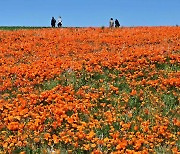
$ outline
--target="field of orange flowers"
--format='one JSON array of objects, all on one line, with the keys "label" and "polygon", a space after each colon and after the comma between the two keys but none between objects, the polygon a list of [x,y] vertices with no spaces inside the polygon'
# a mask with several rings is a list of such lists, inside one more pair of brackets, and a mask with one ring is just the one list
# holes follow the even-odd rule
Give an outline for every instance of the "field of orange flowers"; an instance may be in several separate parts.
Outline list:
[{"label": "field of orange flowers", "polygon": [[11,31],[0,30],[0,153],[88,153],[99,154],[110,153],[125,154],[140,153],[144,154],[151,153],[176,153],[180,152],[180,108],[179,104],[180,100],[180,27],[128,27],[111,29],[110,28],[55,28],[19,30]]}]

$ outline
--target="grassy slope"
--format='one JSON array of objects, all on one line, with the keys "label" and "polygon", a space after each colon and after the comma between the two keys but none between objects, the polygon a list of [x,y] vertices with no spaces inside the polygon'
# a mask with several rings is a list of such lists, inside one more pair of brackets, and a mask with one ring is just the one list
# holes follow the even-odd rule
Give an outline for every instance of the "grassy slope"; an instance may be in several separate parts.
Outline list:
[{"label": "grassy slope", "polygon": [[13,30],[26,29],[34,29],[45,28],[49,28],[47,27],[37,27],[23,26],[0,26],[0,30]]},{"label": "grassy slope", "polygon": [[[71,86],[75,90],[75,94],[78,98],[78,91],[84,91],[87,95],[96,94],[96,91],[100,92],[102,88],[104,92],[101,93],[97,101],[93,102],[94,108],[91,108],[90,113],[92,115],[87,115],[82,112],[78,112],[79,118],[86,123],[90,123],[92,119],[97,120],[104,119],[105,123],[101,127],[94,130],[97,137],[105,139],[112,139],[110,131],[118,132],[120,128],[121,129],[128,129],[126,130],[122,130],[122,132],[126,132],[128,138],[131,132],[135,134],[138,130],[134,130],[134,126],[138,126],[140,133],[147,135],[151,135],[151,133],[148,134],[145,130],[146,122],[149,123],[148,126],[149,132],[155,133],[156,130],[153,130],[156,120],[160,117],[155,117],[154,115],[160,113],[165,117],[169,119],[178,118],[178,99],[180,93],[179,89],[172,86],[167,87],[167,90],[156,89],[156,86],[152,86],[148,84],[142,87],[140,84],[135,86],[136,94],[131,94],[133,89],[130,85],[130,82],[127,82],[126,78],[128,78],[125,74],[132,74],[132,70],[128,70],[124,73],[114,69],[110,69],[104,68],[102,73],[95,72],[91,73],[84,69],[79,72],[68,71],[63,73],[51,80],[45,81],[33,87],[41,93],[45,91],[51,94],[51,90],[52,90],[59,85],[63,87]],[[164,63],[154,63],[155,67],[154,70],[149,68],[144,68],[143,75],[140,75],[135,78],[136,82],[146,79],[152,81],[156,81],[159,77],[164,76],[167,74],[176,72],[180,71],[180,67],[179,63],[170,64],[169,62],[168,56]],[[158,136],[158,139],[163,139],[164,141],[159,143],[158,147],[153,147],[157,153],[166,153],[171,147],[168,142],[169,139],[165,139],[166,133],[163,129],[163,133]],[[113,110],[111,111],[116,114],[116,120],[112,122],[109,118],[110,122],[105,120],[106,117],[105,112],[110,111],[110,106]],[[0,29],[5,30],[30,29],[43,28],[46,27],[0,27]],[[172,120],[170,120],[170,124],[168,124],[168,129],[174,134],[179,131],[179,127],[174,127]],[[57,150],[60,146],[65,151],[68,149],[73,149],[70,144],[63,144],[56,145]],[[33,143],[37,153],[41,151],[44,147],[47,148],[45,144],[41,146],[41,143],[37,144]],[[27,148],[16,148],[16,152],[25,151],[30,153],[32,149]],[[68,110],[66,114],[69,118],[73,114],[74,110]],[[103,152],[107,151],[107,147],[108,146],[104,145],[99,147]],[[45,107],[48,103],[46,97],[41,104]],[[87,150],[81,151],[80,146],[77,151],[89,153],[92,152]],[[150,149],[151,143],[143,146]],[[154,71],[154,75],[150,77],[147,75]],[[157,101],[161,102],[163,106],[156,104]],[[124,127],[131,122],[130,128]],[[167,121],[163,119],[159,123],[161,124]],[[88,100],[87,96],[80,95],[79,97],[84,97]],[[174,143],[179,147],[179,141]],[[116,149],[111,148],[110,150],[111,152]],[[125,122],[122,124],[118,123],[121,121]],[[140,120],[144,121],[142,123],[137,121]],[[11,99],[11,91],[10,93],[9,99]],[[128,149],[133,149],[133,147],[128,147]],[[62,126],[61,130],[66,129]],[[52,121],[48,121],[47,123],[52,123]],[[87,127],[84,131],[88,131]],[[143,95],[141,90],[143,90]],[[150,102],[155,102],[154,104]],[[111,131],[111,126],[113,128]],[[76,99],[80,100],[79,98]],[[112,125],[108,124],[111,123]]]}]

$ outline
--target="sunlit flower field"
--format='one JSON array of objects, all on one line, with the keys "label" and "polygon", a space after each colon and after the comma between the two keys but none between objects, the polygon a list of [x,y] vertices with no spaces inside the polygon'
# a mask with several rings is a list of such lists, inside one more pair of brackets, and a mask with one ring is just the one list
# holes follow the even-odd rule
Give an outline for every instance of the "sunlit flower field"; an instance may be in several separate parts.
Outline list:
[{"label": "sunlit flower field", "polygon": [[180,152],[180,55],[180,27],[140,27],[108,28],[44,28],[40,29],[0,30],[0,153],[26,154],[35,153],[73,153],[82,154],[86,153],[99,154],[124,154],[173,153],[175,154]]}]

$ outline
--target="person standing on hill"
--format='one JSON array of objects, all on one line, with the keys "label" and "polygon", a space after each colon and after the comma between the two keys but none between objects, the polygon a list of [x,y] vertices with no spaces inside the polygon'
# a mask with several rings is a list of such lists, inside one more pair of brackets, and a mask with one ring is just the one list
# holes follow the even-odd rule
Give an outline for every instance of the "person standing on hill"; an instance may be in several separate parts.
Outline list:
[{"label": "person standing on hill", "polygon": [[54,17],[52,17],[51,22],[51,26],[54,27],[55,27],[56,21]]},{"label": "person standing on hill", "polygon": [[58,22],[57,26],[60,27],[62,27],[62,20],[60,15],[58,18]]},{"label": "person standing on hill", "polygon": [[120,24],[118,20],[116,18],[115,23],[115,27],[120,27]]},{"label": "person standing on hill", "polygon": [[112,17],[109,22],[109,26],[110,28],[114,27],[114,21]]}]

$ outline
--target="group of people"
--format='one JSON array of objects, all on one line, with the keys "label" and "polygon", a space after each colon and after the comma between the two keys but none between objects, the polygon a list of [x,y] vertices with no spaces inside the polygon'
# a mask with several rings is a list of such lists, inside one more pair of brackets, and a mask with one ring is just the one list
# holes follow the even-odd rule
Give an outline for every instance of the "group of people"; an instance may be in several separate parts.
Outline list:
[{"label": "group of people", "polygon": [[[120,24],[118,20],[116,18],[115,22],[112,17],[109,22],[109,27],[111,28],[115,26],[116,27],[120,27]],[[60,15],[57,20],[58,20],[57,23],[57,27],[62,27],[62,20]],[[52,27],[56,27],[56,20],[53,16],[51,20],[51,25]]]},{"label": "group of people", "polygon": [[115,24],[115,27],[120,27],[120,24],[118,20],[116,18],[115,22],[112,17],[109,22],[109,26],[110,28],[114,27]]},{"label": "group of people", "polygon": [[[62,27],[62,20],[60,15],[57,20],[57,27]],[[56,27],[56,19],[53,17],[52,16],[51,23],[51,27]]]}]

